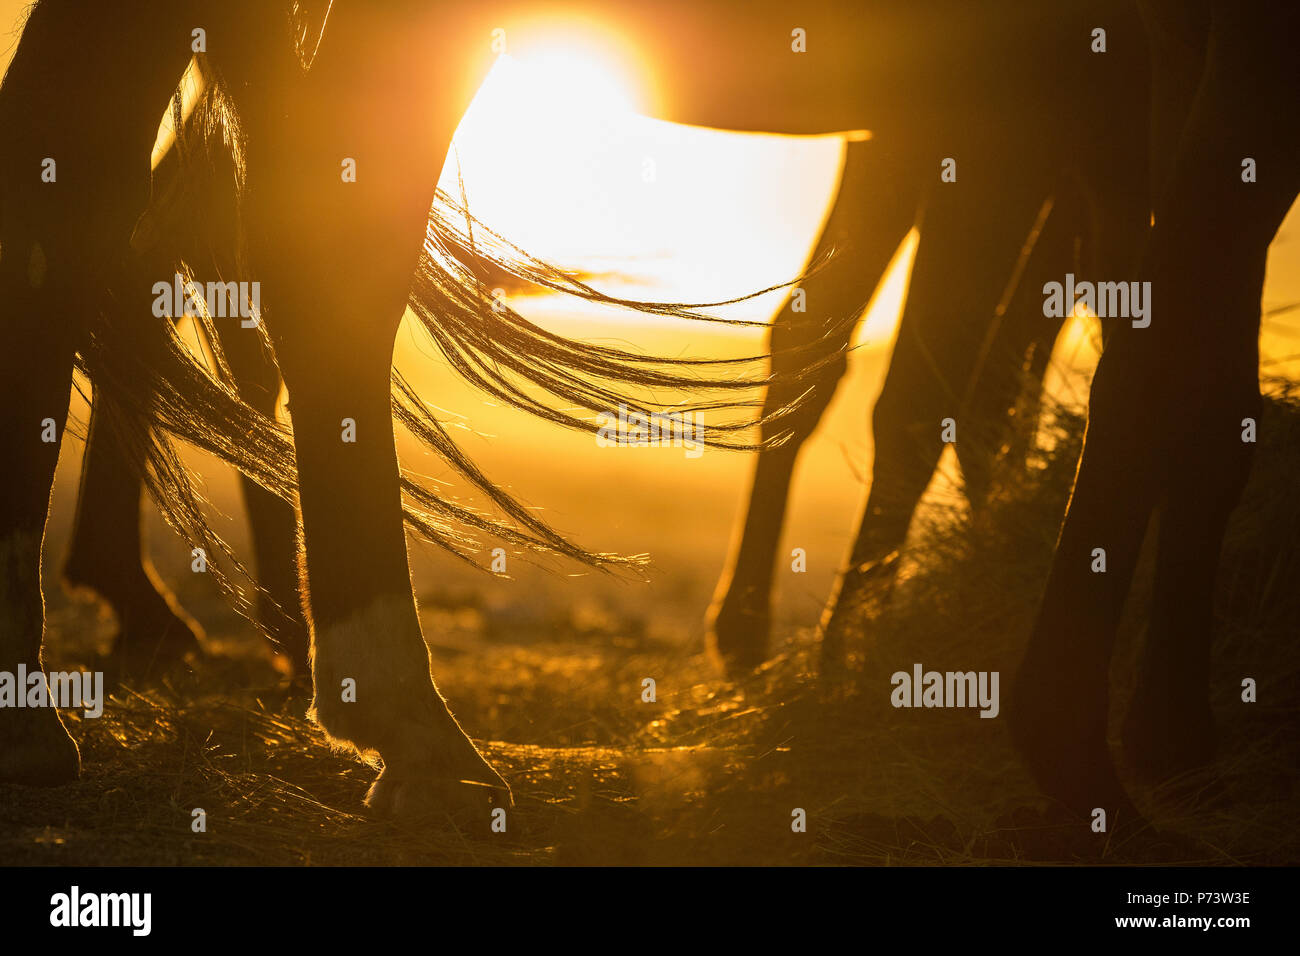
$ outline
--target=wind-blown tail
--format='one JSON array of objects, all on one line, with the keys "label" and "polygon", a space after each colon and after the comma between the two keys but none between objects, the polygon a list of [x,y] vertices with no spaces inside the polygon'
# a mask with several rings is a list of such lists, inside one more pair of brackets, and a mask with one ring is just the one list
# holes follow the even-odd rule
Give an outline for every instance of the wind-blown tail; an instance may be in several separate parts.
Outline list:
[{"label": "wind-blown tail", "polygon": [[[701,415],[736,414],[762,406],[757,390],[782,379],[766,371],[769,354],[720,359],[652,355],[575,340],[540,328],[492,294],[473,267],[480,263],[542,288],[596,303],[659,316],[738,326],[765,327],[765,322],[722,318],[702,311],[742,302],[794,284],[810,273],[733,299],[701,303],[663,302],[626,299],[598,291],[578,278],[519,249],[475,219],[461,202],[440,190],[430,212],[425,247],[412,286],[409,308],[454,369],[475,386],[510,405],[566,427],[596,432],[596,421],[573,414],[574,407],[598,414],[624,407],[648,419],[666,413]],[[779,425],[803,402],[804,396],[760,418],[750,414],[718,420],[705,416],[697,426],[698,443],[724,449],[749,450],[783,444],[790,435],[779,427],[762,443],[743,438],[758,425]],[[828,326],[824,339],[792,348],[801,371],[789,378],[811,382],[822,367],[838,358],[823,347],[842,323],[856,322],[856,313]],[[739,398],[693,403],[652,401],[647,390],[669,389],[677,393],[741,393]],[[468,249],[475,261],[468,265],[460,255]]]},{"label": "wind-blown tail", "polygon": [[[622,406],[648,417],[668,412],[701,416],[696,441],[718,448],[753,449],[761,445],[745,436],[756,424],[777,425],[800,401],[759,419],[760,388],[774,380],[765,370],[766,354],[727,359],[699,359],[649,355],[574,340],[543,329],[496,300],[474,269],[484,263],[534,285],[590,301],[662,316],[753,326],[765,324],[716,318],[702,311],[729,303],[672,303],[625,300],[598,291],[571,275],[528,254],[477,222],[461,202],[440,191],[430,213],[425,246],[410,292],[409,308],[457,373],[491,396],[565,427],[596,431],[596,415]],[[263,327],[222,332],[200,303],[193,317],[207,344],[206,356],[181,343],[171,318],[142,318],[122,306],[111,289],[80,362],[95,389],[95,400],[114,403],[121,432],[117,439],[168,522],[187,541],[208,551],[214,579],[235,608],[255,622],[256,586],[232,550],[210,525],[199,478],[185,462],[176,440],[211,452],[284,500],[295,501],[297,482],[291,431],[242,401],[223,350],[222,334],[257,334],[272,349]],[[181,115],[179,91],[175,101],[176,153],[155,175],[154,202],[132,241],[149,274],[193,276],[200,271],[245,274],[239,218],[243,178],[238,116],[215,71],[207,68],[208,88],[188,119]],[[647,558],[590,551],[572,542],[481,471],[458,446],[405,377],[393,370],[392,407],[395,418],[416,440],[439,455],[502,516],[485,513],[404,472],[401,483],[405,521],[416,535],[475,565],[486,550],[481,534],[527,552],[570,559],[604,571],[642,568]],[[700,396],[724,396],[687,404],[654,401],[655,389]],[[804,376],[837,357],[808,345]],[[787,438],[778,428],[765,444],[779,444]]]}]

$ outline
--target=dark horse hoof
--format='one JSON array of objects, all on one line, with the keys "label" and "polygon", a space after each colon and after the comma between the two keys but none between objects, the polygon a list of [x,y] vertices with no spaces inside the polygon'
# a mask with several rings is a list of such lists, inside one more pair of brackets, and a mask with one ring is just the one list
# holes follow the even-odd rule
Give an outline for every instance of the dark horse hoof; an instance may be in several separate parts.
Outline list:
[{"label": "dark horse hoof", "polygon": [[109,653],[96,659],[95,668],[104,671],[107,685],[114,688],[124,679],[147,682],[159,679],[183,662],[203,656],[201,626],[181,608],[169,594],[162,593],[148,581],[140,582],[125,593],[118,591],[111,595],[84,575],[76,574],[70,569],[65,572],[65,579],[71,589],[91,594],[108,605],[116,617],[118,627]]},{"label": "dark horse hoof", "polygon": [[57,786],[76,781],[80,772],[80,758],[77,746],[65,728],[57,710],[51,707],[29,708],[6,708],[0,712],[0,782],[32,786]]},{"label": "dark horse hoof", "polygon": [[715,669],[720,673],[732,676],[749,672],[767,660],[770,635],[770,613],[766,605],[747,594],[734,597],[730,593],[724,601],[710,609],[706,627],[706,651]]}]

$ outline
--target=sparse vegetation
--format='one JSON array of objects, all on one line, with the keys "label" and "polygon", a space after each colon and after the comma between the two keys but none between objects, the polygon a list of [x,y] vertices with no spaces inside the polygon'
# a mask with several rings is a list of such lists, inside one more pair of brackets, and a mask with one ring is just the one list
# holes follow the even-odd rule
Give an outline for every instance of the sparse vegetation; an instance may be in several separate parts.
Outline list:
[{"label": "sparse vegetation", "polygon": [[[418,826],[369,819],[361,802],[374,771],[329,750],[278,682],[259,643],[218,613],[230,636],[208,642],[215,657],[197,672],[158,688],[120,688],[99,720],[68,718],[85,760],[81,782],[55,791],[0,787],[0,857],[6,864],[791,864],[973,864],[1083,859],[1111,862],[1300,863],[1294,819],[1298,748],[1300,574],[1300,387],[1278,382],[1270,389],[1253,476],[1224,545],[1213,668],[1221,789],[1195,779],[1165,793],[1135,788],[1139,802],[1161,828],[1187,837],[1119,845],[1069,837],[1045,825],[1037,795],[1007,741],[1003,720],[980,720],[973,710],[893,710],[888,675],[919,660],[929,667],[1001,671],[1005,697],[1032,620],[1077,453],[1080,421],[1066,409],[1052,409],[1047,445],[983,514],[972,518],[961,503],[930,496],[916,521],[893,599],[868,609],[842,681],[819,680],[810,630],[788,635],[777,658],[736,684],[713,678],[699,649],[655,642],[635,622],[555,620],[534,628],[492,628],[471,595],[425,595],[426,633],[450,637],[435,646],[435,670],[459,717],[472,734],[491,733],[485,749],[511,782],[517,799],[505,834],[490,834],[486,808],[480,825],[434,820]],[[53,600],[49,642],[55,667],[83,662],[105,630],[89,607]],[[1113,671],[1113,727],[1125,704],[1148,586],[1140,570]],[[1240,704],[1241,676],[1259,679],[1260,702]],[[658,702],[641,702],[641,679],[656,677]],[[807,810],[808,833],[791,833],[792,809]],[[194,807],[207,809],[207,833],[190,831]]]}]

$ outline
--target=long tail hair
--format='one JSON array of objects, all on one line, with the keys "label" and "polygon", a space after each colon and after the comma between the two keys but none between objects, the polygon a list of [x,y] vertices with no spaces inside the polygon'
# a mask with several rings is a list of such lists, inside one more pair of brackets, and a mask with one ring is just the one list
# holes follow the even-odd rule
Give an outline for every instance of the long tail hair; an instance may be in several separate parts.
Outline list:
[{"label": "long tail hair", "polygon": [[[181,341],[171,317],[158,319],[126,304],[122,290],[139,287],[132,277],[230,271],[244,260],[240,224],[243,172],[239,111],[216,66],[201,54],[196,59],[207,87],[187,118],[180,87],[172,100],[177,176],[155,178],[154,201],[137,234],[138,257],[121,275],[121,287],[107,289],[77,363],[95,388],[95,400],[109,405],[116,442],[139,473],[167,523],[193,546],[206,549],[213,578],[233,607],[256,624],[256,585],[231,548],[212,527],[200,481],[175,443],[178,439],[216,455],[279,497],[295,502],[297,484],[292,439],[288,428],[242,401],[214,319],[200,303],[194,303],[207,354],[198,354]],[[726,449],[754,449],[788,440],[781,423],[803,400],[759,418],[757,390],[775,380],[765,370],[767,354],[720,360],[651,355],[577,341],[542,329],[493,297],[481,275],[490,266],[534,285],[589,301],[664,316],[741,325],[763,324],[717,318],[703,311],[784,287],[785,282],[724,303],[667,303],[621,299],[596,290],[573,275],[526,253],[477,221],[469,212],[462,188],[459,199],[440,191],[430,211],[424,248],[410,291],[409,309],[454,369],[472,384],[505,403],[569,428],[596,431],[595,414],[623,406],[647,417],[668,412],[704,415],[696,432],[699,443]],[[641,569],[648,557],[591,551],[569,540],[482,472],[457,445],[407,380],[394,369],[391,402],[396,420],[423,445],[437,453],[500,513],[499,517],[454,500],[404,471],[402,485],[405,520],[414,533],[473,565],[485,551],[478,534],[490,535],[520,550],[571,559],[601,571]],[[836,357],[816,342],[801,348],[802,376],[812,377]],[[294,24],[293,32],[305,70],[321,30]],[[725,397],[686,405],[655,400],[654,390]],[[759,423],[771,434],[762,444],[745,436]],[[263,349],[272,348],[259,322]]]}]

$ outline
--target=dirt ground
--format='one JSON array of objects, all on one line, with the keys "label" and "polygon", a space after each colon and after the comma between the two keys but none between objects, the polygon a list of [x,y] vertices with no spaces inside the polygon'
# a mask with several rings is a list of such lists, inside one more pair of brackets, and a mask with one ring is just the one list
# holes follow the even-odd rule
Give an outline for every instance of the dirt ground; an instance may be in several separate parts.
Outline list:
[{"label": "dirt ground", "polygon": [[[1300,413],[1293,390],[1269,402],[1252,480],[1225,544],[1212,682],[1221,757],[1213,772],[1156,791],[1133,784],[1132,791],[1161,834],[1124,841],[1055,828],[1008,742],[1003,720],[979,720],[976,711],[893,709],[888,675],[920,661],[926,668],[1000,671],[1004,699],[1035,610],[1077,446],[1066,438],[1002,492],[994,509],[974,524],[957,501],[932,494],[912,532],[894,597],[862,610],[862,632],[839,679],[822,678],[810,629],[782,628],[775,659],[739,682],[712,674],[697,640],[666,641],[619,607],[530,602],[546,612],[502,614],[473,590],[425,588],[419,597],[438,681],[459,719],[512,784],[515,798],[504,833],[490,832],[487,808],[479,819],[433,819],[414,825],[370,818],[361,803],[375,770],[349,755],[332,753],[285,687],[259,638],[185,576],[170,582],[208,629],[208,661],[158,687],[119,686],[100,719],[66,718],[83,754],[83,778],[75,785],[47,790],[0,786],[0,862],[7,864],[288,864],[983,864],[1025,862],[1299,863],[1297,741],[1300,580]],[[80,664],[111,635],[112,622],[51,588],[49,643],[55,669]],[[1127,698],[1150,574],[1140,571],[1113,671],[1113,727]],[[1258,680],[1258,703],[1240,701],[1241,679]],[[193,809],[206,810],[206,833],[191,829]],[[656,681],[656,702],[641,700],[646,677]],[[806,833],[791,828],[799,809],[806,815]]]}]

